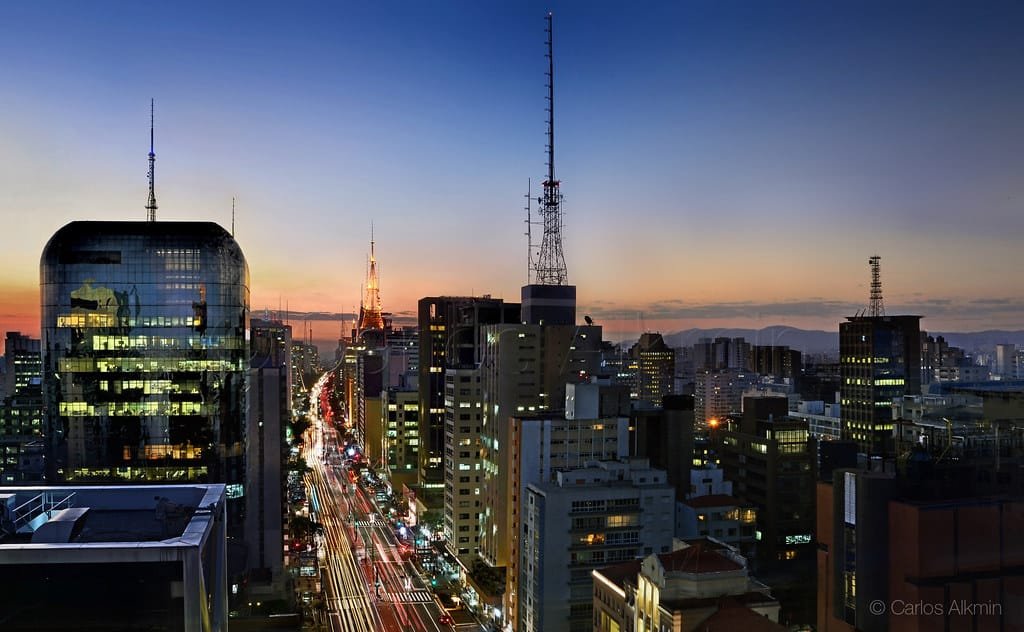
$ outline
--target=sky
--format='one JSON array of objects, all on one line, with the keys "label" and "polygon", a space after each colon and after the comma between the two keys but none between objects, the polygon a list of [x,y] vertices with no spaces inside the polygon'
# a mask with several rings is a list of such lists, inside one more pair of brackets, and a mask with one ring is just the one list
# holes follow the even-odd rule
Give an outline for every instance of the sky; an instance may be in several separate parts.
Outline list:
[{"label": "sky", "polygon": [[[526,279],[525,196],[529,178],[536,197],[545,169],[545,19],[548,9],[554,14],[557,175],[565,198],[564,244],[569,280],[577,286],[579,307],[617,340],[648,330],[786,325],[829,330],[868,304],[869,255],[880,255],[887,312],[923,314],[923,328],[942,332],[1024,328],[1024,276],[1017,273],[1024,226],[1024,4],[996,2],[724,2],[174,2],[31,2],[5,5],[0,27],[0,329],[39,334],[38,259],[48,237],[66,222],[81,219],[145,219],[150,98],[155,98],[158,220],[213,220],[230,227],[232,196],[237,200],[236,236],[249,261],[253,310],[349,312],[358,306],[373,225],[384,307],[400,318],[411,315],[420,296],[485,293],[515,301]],[[339,321],[316,322],[315,337],[337,337]]]}]

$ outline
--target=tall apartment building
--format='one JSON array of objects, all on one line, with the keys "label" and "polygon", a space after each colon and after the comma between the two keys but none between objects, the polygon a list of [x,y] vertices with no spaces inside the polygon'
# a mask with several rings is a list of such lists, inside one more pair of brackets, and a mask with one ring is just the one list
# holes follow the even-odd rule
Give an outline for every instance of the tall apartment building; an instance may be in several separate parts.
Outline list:
[{"label": "tall apartment building", "polygon": [[712,420],[719,423],[732,413],[741,411],[743,392],[759,383],[757,374],[746,370],[731,368],[699,372],[697,376],[694,399],[694,422],[696,428],[706,428]]},{"label": "tall apartment building", "polygon": [[16,332],[11,331],[6,333],[3,359],[4,363],[4,386],[3,397],[11,397],[23,393],[33,385],[39,386],[42,372],[42,364],[40,348],[40,340],[29,337]]},{"label": "tall apartment building", "polygon": [[480,442],[482,411],[482,395],[479,371],[473,368],[451,369],[445,371],[444,512],[443,526],[447,549],[468,569],[478,557],[479,530],[482,501],[482,462],[480,456]]},{"label": "tall apartment building", "polygon": [[674,392],[675,362],[675,350],[667,346],[659,333],[644,333],[630,350],[630,356],[637,364],[637,373],[635,398],[655,405],[660,406],[663,397]]},{"label": "tall apartment building", "polygon": [[483,327],[481,333],[483,345],[480,364],[482,395],[481,451],[483,476],[484,510],[481,519],[480,556],[491,566],[503,567],[508,564],[509,542],[518,529],[511,522],[511,503],[519,500],[511,496],[510,462],[508,453],[512,440],[512,417],[538,413],[545,414],[562,409],[565,399],[566,383],[580,380],[580,374],[595,374],[599,364],[602,328],[595,326],[517,324],[513,325],[490,325]]},{"label": "tall apartment building", "polygon": [[5,341],[4,368],[4,390],[0,402],[0,483],[8,484],[18,482],[40,482],[42,478],[42,460],[40,456],[43,410],[40,341],[16,332],[7,332]]},{"label": "tall apartment building", "polygon": [[279,321],[252,319],[250,323],[250,358],[246,389],[246,487],[245,540],[248,546],[247,566],[250,570],[250,582],[275,583],[283,588],[284,546],[285,479],[283,466],[287,459],[285,433],[291,418],[291,327]]},{"label": "tall apartment building", "polygon": [[421,423],[420,478],[422,483],[439,484],[443,481],[445,442],[445,374],[447,369],[474,369],[480,362],[480,336],[482,327],[491,324],[520,322],[520,305],[485,295],[480,297],[443,296],[422,298],[418,303],[418,325],[419,333],[418,354],[420,419]]},{"label": "tall apartment building", "polygon": [[752,345],[750,349],[750,358],[748,362],[750,369],[760,375],[772,376],[778,380],[794,380],[800,377],[802,369],[802,355],[800,351],[791,349],[787,346],[769,345]]},{"label": "tall apartment building", "polygon": [[697,372],[730,369],[750,370],[751,345],[743,337],[737,338],[718,337],[713,340],[709,338],[702,339],[693,346],[693,355],[694,367]]},{"label": "tall apartment building", "polygon": [[872,455],[893,454],[893,433],[892,404],[894,399],[909,395],[920,394],[921,374],[921,355],[920,316],[855,316],[840,324],[841,414],[842,438],[856,441],[861,452]]},{"label": "tall apartment building", "polygon": [[47,436],[52,456],[48,464],[49,480],[81,482],[176,482],[207,481],[227,484],[229,515],[240,517],[241,505],[231,501],[241,497],[245,477],[244,386],[249,357],[246,336],[249,308],[248,268],[241,250],[228,231],[210,222],[99,222],[75,221],[57,231],[43,250],[41,266],[43,379]]},{"label": "tall apartment building", "polygon": [[[645,458],[630,460],[597,462],[586,468],[558,472],[555,481],[528,485],[523,503],[522,540],[519,580],[518,629],[527,632],[585,632],[593,629],[593,569],[610,563],[623,562],[654,553],[668,553],[672,546],[674,489],[667,483],[664,471],[651,468]],[[657,516],[670,517],[660,521]]]},{"label": "tall apartment building", "polygon": [[403,484],[414,485],[418,478],[418,455],[420,442],[419,431],[420,425],[419,412],[418,391],[391,387],[381,394],[383,406],[383,440],[382,452],[385,456],[385,462],[393,489],[401,489]]}]

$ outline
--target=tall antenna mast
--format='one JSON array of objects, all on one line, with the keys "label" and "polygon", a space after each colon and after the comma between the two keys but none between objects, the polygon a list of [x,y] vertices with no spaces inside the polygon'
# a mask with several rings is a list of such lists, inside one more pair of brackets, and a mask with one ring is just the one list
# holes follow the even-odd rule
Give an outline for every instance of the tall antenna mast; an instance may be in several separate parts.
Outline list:
[{"label": "tall antenna mast", "polygon": [[870,316],[875,317],[883,316],[885,314],[880,276],[880,256],[875,255],[869,258],[869,262],[871,270],[871,284],[869,308]]},{"label": "tall antenna mast", "polygon": [[148,221],[153,222],[156,220],[156,216],[157,204],[155,194],[155,163],[154,142],[154,100],[151,98],[151,130],[150,128],[151,143],[150,150],[148,155],[149,167],[148,175],[149,189],[147,205],[146,205]]},{"label": "tall antenna mast", "polygon": [[234,195],[232,198],[232,204],[231,227],[231,236],[234,237],[235,231],[235,203],[236,201]]},{"label": "tall antenna mast", "polygon": [[547,154],[547,178],[543,184],[543,195],[539,200],[543,226],[543,237],[534,271],[536,284],[544,285],[567,285],[567,273],[564,258],[561,232],[563,220],[561,207],[562,199],[559,181],[555,179],[554,162],[554,94],[553,35],[552,14],[548,13],[546,20],[548,70],[548,93],[546,97],[548,101]]},{"label": "tall antenna mast", "polygon": [[525,234],[528,238],[527,265],[527,284],[531,284],[531,271],[534,269],[532,235],[532,226],[531,201],[532,203],[531,190],[532,180],[528,178],[528,190],[526,196],[527,204],[525,208],[526,212],[526,219],[525,221],[527,229]]}]

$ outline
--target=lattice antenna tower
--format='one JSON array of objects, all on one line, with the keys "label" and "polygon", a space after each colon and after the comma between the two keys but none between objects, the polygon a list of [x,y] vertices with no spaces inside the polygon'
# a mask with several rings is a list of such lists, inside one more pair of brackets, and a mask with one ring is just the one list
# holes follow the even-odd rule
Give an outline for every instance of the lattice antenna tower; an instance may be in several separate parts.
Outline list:
[{"label": "lattice antenna tower", "polygon": [[875,255],[869,258],[869,262],[871,270],[871,283],[869,307],[870,316],[875,317],[883,316],[885,314],[880,276],[880,256]]},{"label": "lattice antenna tower", "polygon": [[151,130],[150,128],[151,144],[148,159],[149,164],[148,177],[149,188],[146,208],[148,221],[152,222],[156,220],[156,215],[157,205],[155,193],[155,160],[156,156],[154,150],[154,100],[151,98]]},{"label": "lattice antenna tower", "polygon": [[532,216],[532,180],[528,178],[528,190],[525,196],[527,203],[525,207],[526,215],[525,224],[526,222],[526,235],[528,239],[527,260],[527,285],[531,284],[533,280],[532,278],[536,263],[536,251],[539,250],[539,245],[533,244],[532,239],[533,226],[537,225],[541,225],[541,222],[535,221]]},{"label": "lattice antenna tower", "polygon": [[563,219],[560,183],[555,177],[554,162],[554,86],[553,39],[552,13],[546,15],[547,25],[547,57],[549,64],[547,75],[548,100],[547,153],[547,176],[543,184],[543,196],[538,199],[543,227],[543,236],[534,270],[534,280],[539,285],[567,285],[567,274],[563,251],[562,235]]}]

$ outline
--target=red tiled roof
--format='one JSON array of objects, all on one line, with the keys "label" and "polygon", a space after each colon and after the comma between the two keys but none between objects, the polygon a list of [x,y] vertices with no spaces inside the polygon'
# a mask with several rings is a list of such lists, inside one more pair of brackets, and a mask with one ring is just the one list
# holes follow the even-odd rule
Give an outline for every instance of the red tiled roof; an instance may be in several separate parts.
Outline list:
[{"label": "red tiled roof", "polygon": [[718,632],[724,630],[743,630],[743,632],[784,632],[787,628],[746,607],[726,607],[719,610],[703,621],[695,628],[695,632]]},{"label": "red tiled roof", "polygon": [[720,572],[739,570],[744,567],[712,548],[713,544],[706,540],[695,540],[690,542],[690,546],[670,553],[659,554],[658,557],[666,572],[678,571],[691,573]]}]

